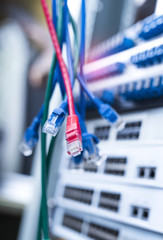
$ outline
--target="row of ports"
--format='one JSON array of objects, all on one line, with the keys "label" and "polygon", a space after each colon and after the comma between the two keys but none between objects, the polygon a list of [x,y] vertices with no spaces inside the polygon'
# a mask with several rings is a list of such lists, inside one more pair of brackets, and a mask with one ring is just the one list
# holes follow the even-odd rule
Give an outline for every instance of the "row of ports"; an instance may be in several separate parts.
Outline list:
[{"label": "row of ports", "polygon": [[139,134],[141,133],[137,132],[132,132],[128,133],[127,131],[127,133],[123,131],[124,132],[118,132],[118,133],[116,137],[117,140],[135,140],[139,138]]},{"label": "row of ports", "polygon": [[117,240],[117,239],[119,235],[119,231],[116,229],[111,228],[102,226],[99,224],[98,224],[91,222],[89,223],[85,221],[84,222],[82,218],[75,217],[68,214],[64,214],[63,221],[62,220],[62,225],[77,232],[82,232],[82,224],[84,223],[87,229],[88,229],[87,234],[87,236],[96,240]]},{"label": "row of ports", "polygon": [[117,240],[119,233],[119,231],[114,229],[102,226],[99,225],[94,223],[90,223],[89,226],[88,232],[88,236],[96,240]]},{"label": "row of ports", "polygon": [[[105,174],[117,176],[124,176],[126,172],[126,170],[127,162],[128,162],[126,157],[108,157],[106,160],[104,171]],[[137,171],[137,177],[140,178],[151,179],[155,179],[156,177],[156,167],[140,166]],[[87,172],[97,172],[98,168],[96,164],[94,163],[84,161],[83,164],[83,170]],[[71,166],[70,167],[71,169]]]},{"label": "row of ports", "polygon": [[138,139],[140,134],[140,131],[142,123],[141,121],[137,121],[135,122],[127,122],[125,125],[124,129],[120,131],[117,132],[117,134],[116,139],[118,140],[127,139],[125,140],[130,139]]},{"label": "row of ports", "polygon": [[[105,170],[104,168],[104,173],[114,175],[119,175],[121,176],[125,174],[125,167],[127,163],[127,158],[123,157],[109,157],[106,159]],[[83,170],[89,172],[97,172],[98,169],[96,164],[88,162],[85,161],[83,164]]]},{"label": "row of ports", "polygon": [[[132,122],[127,122],[123,130],[117,132],[116,139],[118,140],[133,139],[138,139],[140,134],[140,130],[142,123],[141,121],[136,121]],[[110,131],[110,126],[99,126],[94,129],[94,133],[99,139],[100,140],[108,140]]]},{"label": "row of ports", "polygon": [[64,197],[70,199],[71,199],[75,201],[82,202],[86,204],[89,204],[90,205],[92,201],[93,193],[94,191],[93,190],[89,190],[85,189],[77,188],[66,186],[64,192]]},{"label": "row of ports", "polygon": [[[80,188],[66,186],[64,192],[64,198],[70,199],[79,202],[81,202],[85,204],[91,205],[94,191],[91,189],[78,189]],[[120,194],[108,192],[101,192],[98,206],[112,211],[117,212],[119,208],[120,196]]]},{"label": "row of ports", "polygon": [[[114,212],[118,212],[119,210],[121,198],[121,194],[119,193],[107,192],[103,191],[100,193],[99,204],[98,202],[98,207],[101,208]],[[85,204],[89,204],[89,206],[92,202],[93,195],[94,191],[90,189],[80,189],[73,187],[67,187],[69,186],[65,187],[64,197],[75,201],[81,202]],[[134,217],[139,218],[143,220],[147,220],[149,216],[149,209],[141,207],[135,206],[131,206],[131,217]],[[69,194],[66,193],[69,191]]]}]

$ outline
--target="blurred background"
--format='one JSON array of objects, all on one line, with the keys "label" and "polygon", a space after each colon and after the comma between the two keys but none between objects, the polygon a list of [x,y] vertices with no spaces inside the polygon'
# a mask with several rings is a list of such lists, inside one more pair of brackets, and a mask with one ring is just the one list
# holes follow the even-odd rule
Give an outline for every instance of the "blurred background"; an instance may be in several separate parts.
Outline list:
[{"label": "blurred background", "polygon": [[[30,202],[33,192],[33,183],[35,180],[32,174],[32,170],[35,159],[33,155],[29,157],[23,157],[18,150],[24,132],[41,106],[44,98],[46,82],[52,58],[53,49],[45,23],[40,3],[39,1],[11,0],[1,0],[0,5],[0,223],[1,227],[0,234],[0,239],[17,239],[22,214],[24,209]],[[122,30],[127,28],[137,21],[146,17],[154,12],[156,1],[152,0],[136,0],[132,1],[120,0],[86,0],[87,16],[87,36],[86,41],[88,50]],[[69,6],[75,20],[79,25],[80,7],[80,0],[69,0]],[[51,2],[47,1],[50,8]],[[110,23],[108,28],[108,22]]]}]

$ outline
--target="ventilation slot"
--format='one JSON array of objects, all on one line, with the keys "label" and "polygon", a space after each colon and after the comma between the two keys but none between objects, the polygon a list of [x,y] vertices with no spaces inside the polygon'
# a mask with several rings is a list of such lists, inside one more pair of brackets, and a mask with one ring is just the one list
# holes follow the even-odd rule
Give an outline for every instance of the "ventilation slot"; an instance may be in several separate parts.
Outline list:
[{"label": "ventilation slot", "polygon": [[100,196],[99,207],[107,209],[114,212],[118,212],[119,208],[120,196],[120,194],[111,193],[107,192],[101,192]]},{"label": "ventilation slot", "polygon": [[89,226],[88,232],[88,236],[96,240],[116,240],[118,239],[119,231],[111,228],[105,227],[92,223],[90,223]]},{"label": "ventilation slot", "polygon": [[67,214],[64,214],[62,225],[73,230],[78,231],[76,232],[81,232],[83,220],[79,218],[73,217]]},{"label": "ventilation slot", "polygon": [[65,189],[64,194],[64,198],[66,198],[76,201],[81,202],[87,204],[91,204],[93,194],[93,190],[89,190],[85,189],[77,188],[66,186]]}]

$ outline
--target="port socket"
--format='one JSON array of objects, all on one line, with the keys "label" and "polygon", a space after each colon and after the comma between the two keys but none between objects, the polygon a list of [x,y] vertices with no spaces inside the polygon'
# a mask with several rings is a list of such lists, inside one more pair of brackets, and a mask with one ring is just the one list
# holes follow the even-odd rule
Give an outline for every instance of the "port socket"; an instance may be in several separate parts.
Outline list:
[{"label": "port socket", "polygon": [[140,130],[142,125],[142,122],[141,121],[138,121],[134,122],[127,122],[125,125],[124,129],[120,131],[117,132],[117,134],[116,139],[119,140],[126,140],[124,139],[128,140],[131,139],[135,140],[139,138],[140,134]]},{"label": "port socket", "polygon": [[69,214],[64,214],[63,221],[62,220],[62,225],[68,228],[76,231],[80,233],[81,232],[83,220],[81,218],[77,218],[73,216],[67,215]]},{"label": "port socket", "polygon": [[156,175],[156,168],[154,167],[138,167],[138,177],[141,178],[151,179],[155,179]]},{"label": "port socket", "polygon": [[94,223],[90,223],[89,225],[88,234],[89,237],[94,239],[97,240],[117,240],[119,235],[119,231],[115,229],[102,226]]},{"label": "port socket", "polygon": [[84,189],[68,186],[66,186],[64,192],[64,198],[70,199],[76,201],[81,202],[87,204],[89,204],[90,205],[92,201],[93,193],[94,191],[90,189]]},{"label": "port socket", "polygon": [[99,140],[107,140],[109,138],[110,126],[99,126],[101,127],[96,127],[94,130],[94,135],[95,133],[96,137],[98,137]]},{"label": "port socket", "polygon": [[150,212],[149,208],[146,208],[138,206],[131,206],[131,216],[135,218],[137,218],[143,220],[148,220],[149,216],[149,212]]},{"label": "port socket", "polygon": [[140,167],[138,171],[138,177],[143,178],[144,178],[145,174],[145,168],[144,167]]},{"label": "port socket", "polygon": [[123,176],[125,175],[125,171],[127,162],[127,158],[125,157],[108,157],[106,161],[105,170],[103,171],[107,174],[119,176]]},{"label": "port socket", "polygon": [[133,217],[137,217],[138,215],[139,208],[135,206],[132,206],[131,209],[131,216]]},{"label": "port socket", "polygon": [[119,206],[121,195],[116,193],[105,192],[101,192],[100,197],[99,203],[99,207],[104,208],[111,211],[118,212],[119,208]]},{"label": "port socket", "polygon": [[142,214],[142,218],[143,220],[147,220],[149,216],[149,209],[145,208],[147,209],[143,209]]},{"label": "port socket", "polygon": [[154,179],[156,175],[156,168],[151,168],[149,172],[149,177],[150,179]]}]

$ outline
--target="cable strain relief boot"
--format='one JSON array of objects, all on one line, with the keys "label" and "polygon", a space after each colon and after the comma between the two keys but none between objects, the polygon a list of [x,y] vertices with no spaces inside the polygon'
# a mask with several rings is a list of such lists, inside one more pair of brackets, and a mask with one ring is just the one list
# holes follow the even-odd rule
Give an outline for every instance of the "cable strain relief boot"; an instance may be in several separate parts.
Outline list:
[{"label": "cable strain relief boot", "polygon": [[81,131],[79,123],[78,116],[76,115],[69,115],[67,118],[66,134],[67,148],[67,153],[70,155],[75,156],[80,155],[82,150],[83,150],[82,145],[82,140]]}]

